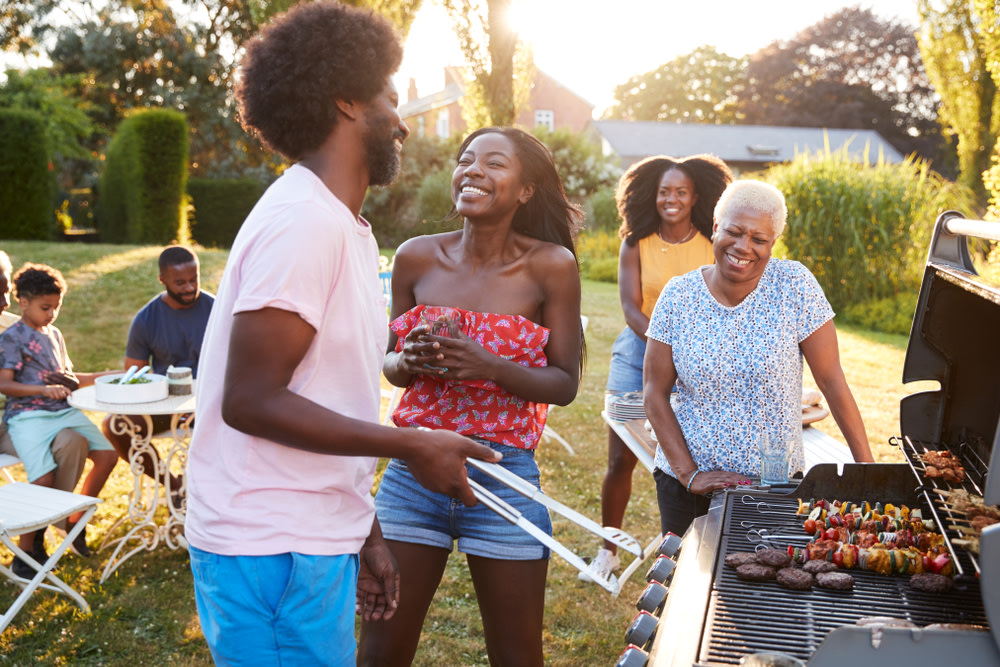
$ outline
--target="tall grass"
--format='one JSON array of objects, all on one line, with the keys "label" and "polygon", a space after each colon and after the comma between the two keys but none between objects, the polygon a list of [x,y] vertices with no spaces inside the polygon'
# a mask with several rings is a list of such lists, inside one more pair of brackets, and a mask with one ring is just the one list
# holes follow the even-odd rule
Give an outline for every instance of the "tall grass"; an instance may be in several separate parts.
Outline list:
[{"label": "tall grass", "polygon": [[846,148],[832,153],[828,148],[822,152],[798,155],[793,162],[773,167],[767,174],[767,179],[784,193],[788,209],[788,225],[782,238],[789,257],[801,261],[813,272],[835,309],[840,310],[849,305],[894,296],[903,291],[913,291],[919,283],[928,240],[935,220],[941,211],[952,208],[968,212],[973,200],[968,192],[932,171],[928,163],[910,157],[900,164],[886,163],[881,156],[875,165],[860,164],[849,156]]},{"label": "tall grass", "polygon": [[[206,666],[212,663],[197,620],[186,552],[163,548],[134,555],[104,584],[97,583],[109,553],[105,550],[86,560],[67,554],[58,572],[87,597],[93,613],[84,617],[65,597],[45,592],[36,593],[0,638],[0,664],[17,666],[37,664],[130,667],[137,665]],[[53,264],[67,275],[71,287],[58,323],[67,338],[70,354],[81,370],[119,367],[130,316],[157,291],[155,262],[159,249],[133,246],[94,246],[2,241],[0,247],[15,256],[15,266],[26,259]],[[552,496],[592,518],[600,517],[600,487],[606,465],[607,430],[600,416],[612,342],[624,325],[615,283],[583,281],[583,313],[589,317],[587,332],[589,359],[577,399],[570,405],[552,410],[549,424],[574,445],[575,456],[553,442],[542,442],[538,454],[543,487]],[[613,598],[596,585],[579,582],[576,570],[554,556],[548,575],[544,637],[546,663],[555,666],[612,665],[623,648],[622,633],[636,612],[634,603],[643,589],[642,569],[626,584],[620,598]],[[849,329],[840,331],[842,361],[866,422],[877,460],[898,460],[898,454],[885,442],[898,430],[898,401],[906,390],[900,383],[904,338]],[[475,594],[464,557],[453,553],[427,619],[415,665],[436,667],[488,664]],[[659,531],[655,491],[650,475],[641,468],[635,472],[632,498],[623,528],[645,544]],[[89,529],[91,544],[104,537],[125,508],[132,478],[125,465],[119,464],[103,494],[104,501]],[[581,555],[593,555],[600,543],[557,515],[553,517],[555,537]],[[215,290],[225,258],[225,252],[199,250],[205,288]],[[0,608],[6,608],[16,595],[13,585],[1,585]],[[831,418],[817,425],[841,440]]]}]

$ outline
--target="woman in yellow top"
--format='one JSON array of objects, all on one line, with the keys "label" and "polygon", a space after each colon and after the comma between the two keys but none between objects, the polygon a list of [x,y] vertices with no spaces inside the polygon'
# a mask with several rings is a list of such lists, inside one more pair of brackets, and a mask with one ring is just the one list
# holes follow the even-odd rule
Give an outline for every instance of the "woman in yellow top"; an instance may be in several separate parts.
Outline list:
[{"label": "woman in yellow top", "polygon": [[[732,180],[732,174],[723,161],[712,155],[699,155],[680,159],[661,156],[648,158],[631,166],[619,182],[616,193],[618,211],[623,220],[619,233],[623,240],[620,251],[618,278],[620,300],[627,325],[614,343],[607,385],[608,394],[642,391],[642,372],[649,319],[663,286],[672,278],[713,262],[711,237],[714,207],[721,193]],[[606,526],[621,527],[631,492],[632,475],[637,459],[614,431],[609,429],[608,467],[602,486],[602,523]],[[615,545],[606,542],[590,566],[603,577],[620,566]],[[580,579],[590,578],[581,573]]]}]

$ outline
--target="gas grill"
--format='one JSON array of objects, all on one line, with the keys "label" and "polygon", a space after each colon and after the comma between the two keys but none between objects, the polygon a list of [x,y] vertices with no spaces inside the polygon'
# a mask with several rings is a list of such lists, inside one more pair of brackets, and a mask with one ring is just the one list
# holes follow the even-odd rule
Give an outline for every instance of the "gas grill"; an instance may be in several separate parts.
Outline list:
[{"label": "gas grill", "polygon": [[[1000,665],[1000,523],[982,529],[978,556],[966,549],[970,535],[945,491],[960,489],[984,498],[986,505],[1000,504],[1000,476],[990,477],[989,471],[1000,463],[1000,288],[979,279],[971,259],[967,236],[1000,240],[1000,224],[966,220],[948,211],[936,223],[904,362],[903,382],[935,380],[940,387],[908,395],[901,401],[900,436],[891,439],[906,461],[899,464],[822,464],[811,469],[802,481],[784,486],[728,489],[713,496],[708,514],[695,520],[678,547],[674,543],[660,560],[675,557],[676,567],[658,568],[668,576],[647,575],[653,579],[637,606],[641,610],[625,637],[630,644],[617,664],[661,667],[735,665],[753,653],[776,652],[792,656],[812,667],[911,665]],[[723,562],[726,554],[768,547],[804,546],[811,538],[802,529],[803,516],[796,514],[799,498],[880,502],[917,508],[943,532],[956,570],[954,590],[944,593],[924,593],[909,587],[909,577],[852,569],[854,590],[790,591],[773,582],[754,583],[740,580]],[[946,450],[960,459],[966,474],[961,484],[927,476],[926,452]]]}]

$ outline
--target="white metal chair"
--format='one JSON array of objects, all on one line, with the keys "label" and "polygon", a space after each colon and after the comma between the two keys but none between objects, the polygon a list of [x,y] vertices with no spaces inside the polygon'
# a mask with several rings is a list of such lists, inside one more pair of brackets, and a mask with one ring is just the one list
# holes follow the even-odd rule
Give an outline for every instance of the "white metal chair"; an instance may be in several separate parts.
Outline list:
[{"label": "white metal chair", "polygon": [[[17,556],[37,571],[30,581],[17,576],[6,566],[0,564],[0,573],[22,588],[21,592],[0,619],[0,634],[6,628],[34,592],[40,588],[64,594],[72,598],[84,613],[89,613],[90,607],[83,597],[52,572],[59,561],[75,538],[83,531],[95,512],[100,499],[26,483],[14,482],[0,486],[0,541]],[[83,516],[68,533],[45,563],[39,563],[17,545],[17,536],[39,530],[68,517],[79,511],[84,511]]]}]

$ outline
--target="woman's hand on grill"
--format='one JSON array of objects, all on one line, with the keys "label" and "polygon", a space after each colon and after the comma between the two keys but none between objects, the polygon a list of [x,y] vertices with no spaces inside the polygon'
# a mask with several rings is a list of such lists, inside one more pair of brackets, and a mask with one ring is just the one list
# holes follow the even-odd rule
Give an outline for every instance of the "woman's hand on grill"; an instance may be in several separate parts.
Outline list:
[{"label": "woman's hand on grill", "polygon": [[723,471],[701,471],[695,478],[691,484],[689,492],[698,495],[704,495],[716,490],[731,486],[750,483],[750,478],[735,472]]}]

